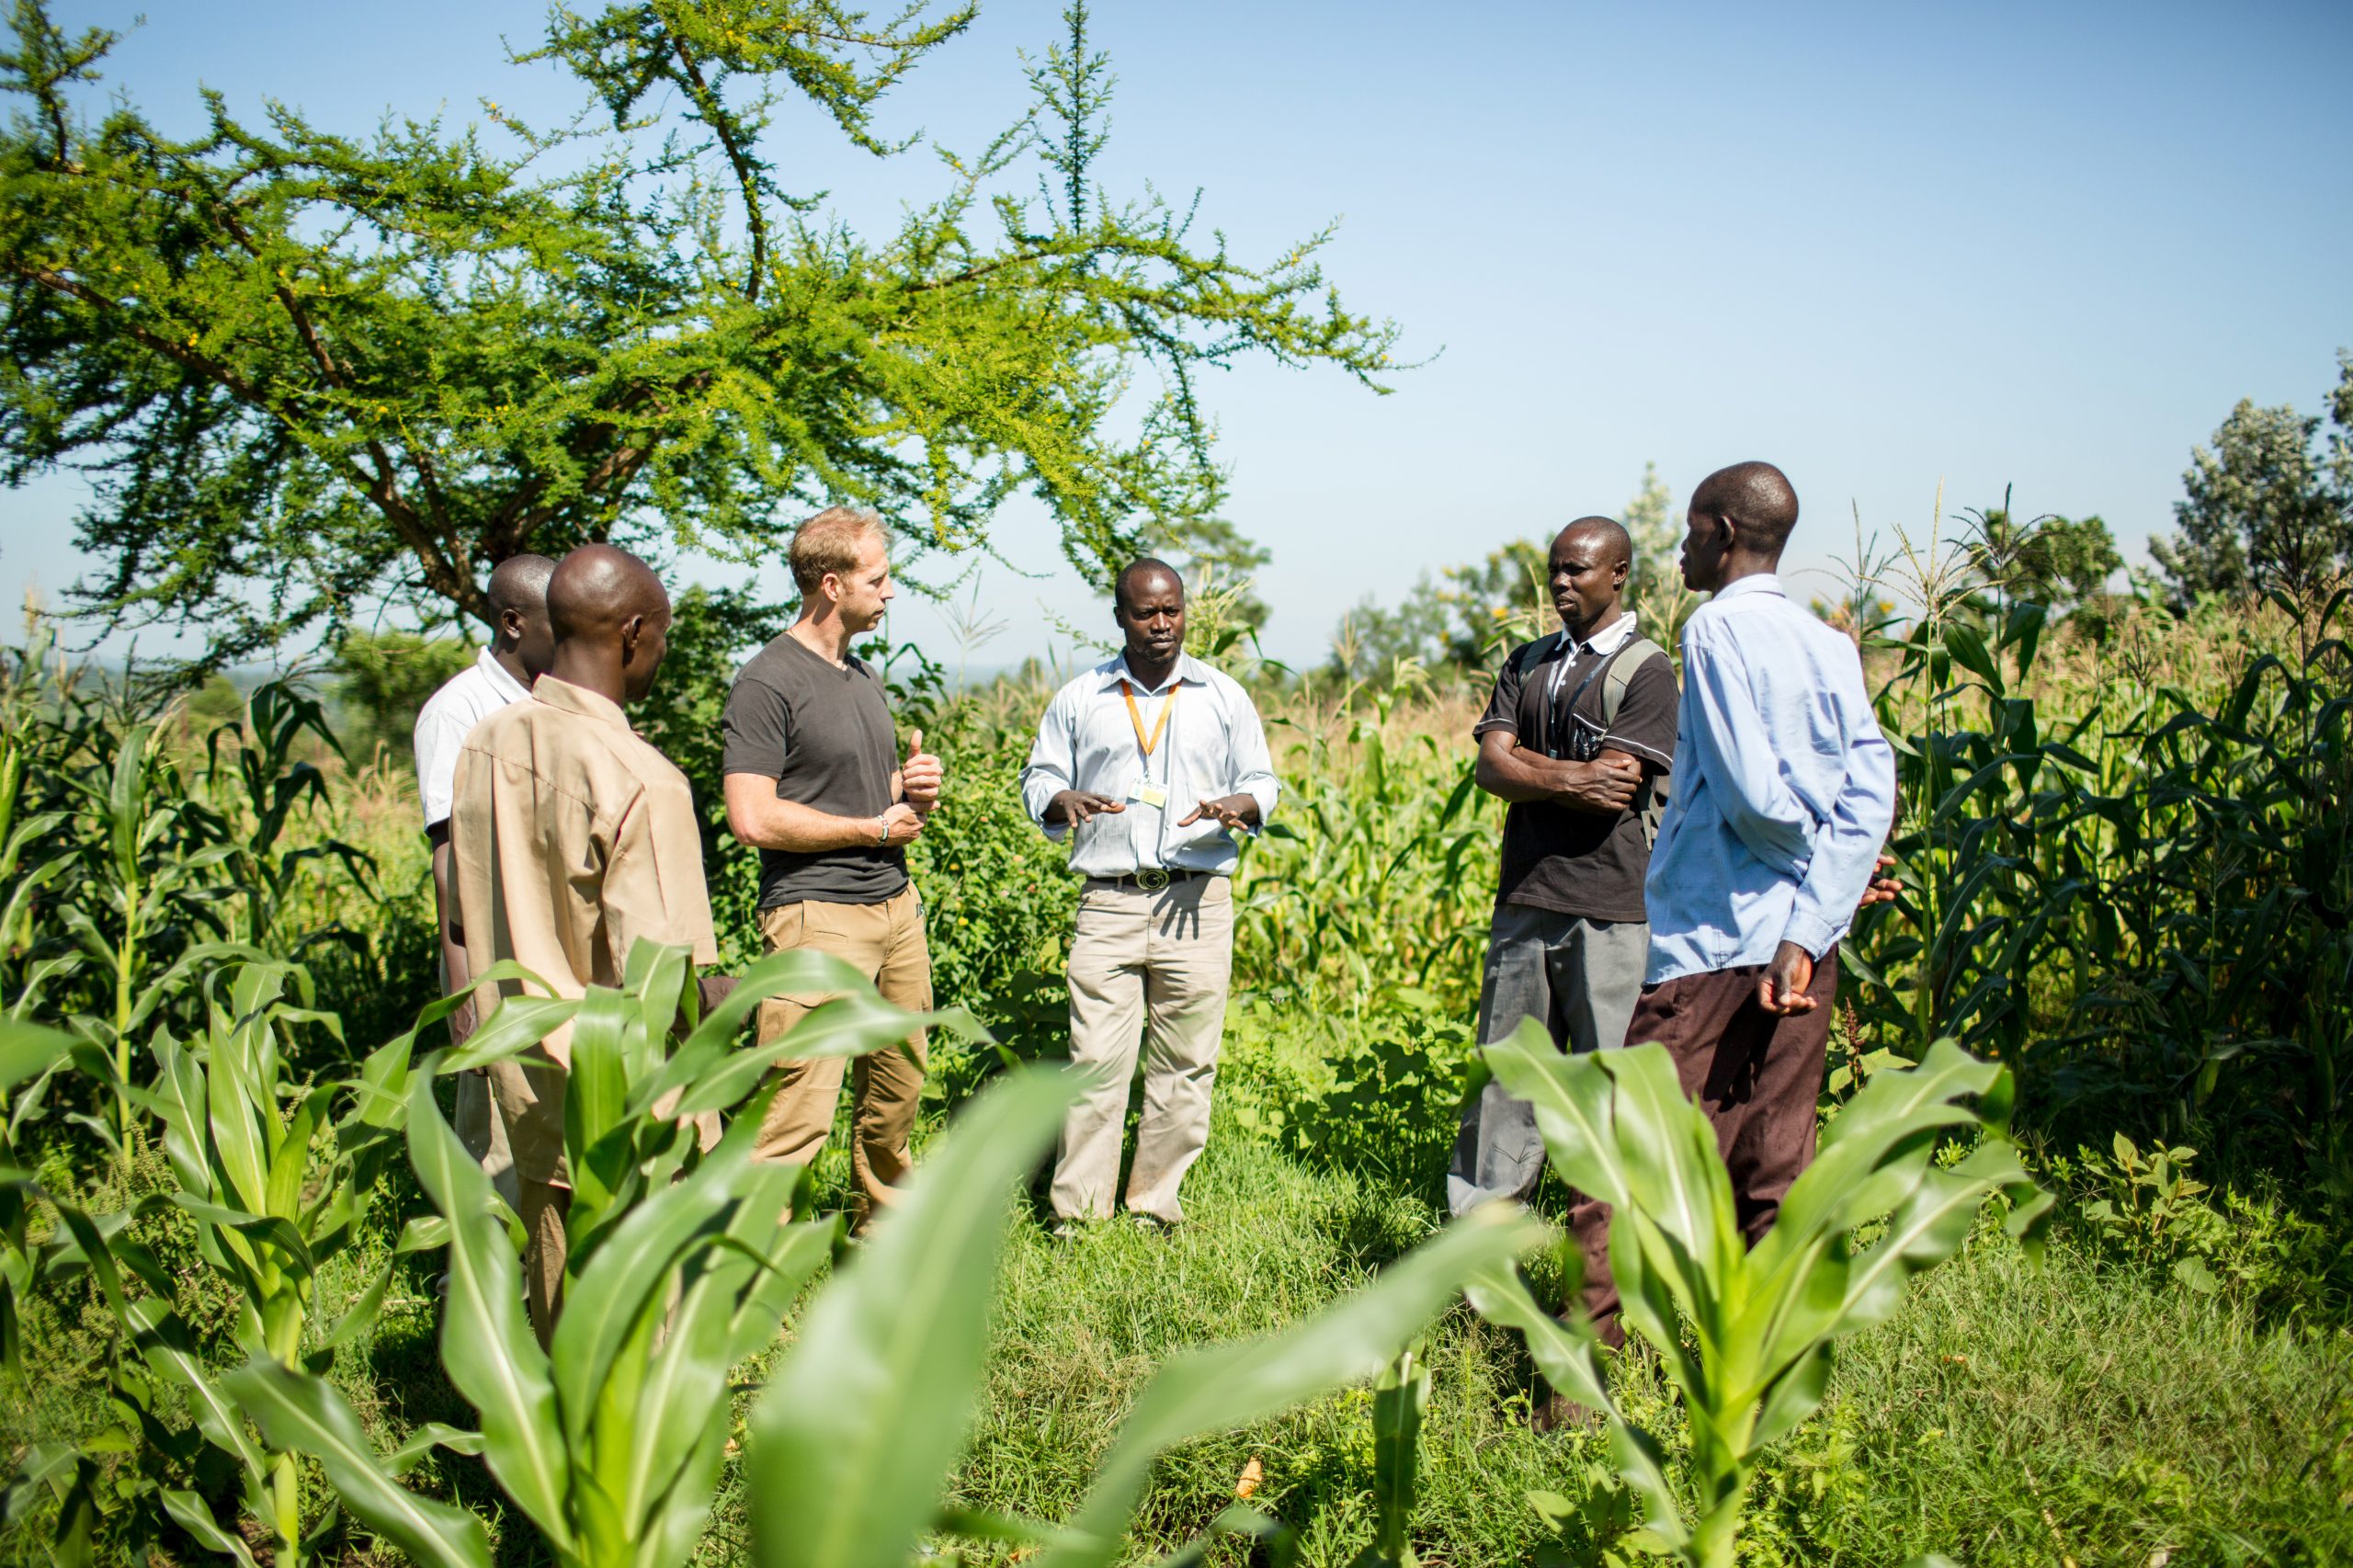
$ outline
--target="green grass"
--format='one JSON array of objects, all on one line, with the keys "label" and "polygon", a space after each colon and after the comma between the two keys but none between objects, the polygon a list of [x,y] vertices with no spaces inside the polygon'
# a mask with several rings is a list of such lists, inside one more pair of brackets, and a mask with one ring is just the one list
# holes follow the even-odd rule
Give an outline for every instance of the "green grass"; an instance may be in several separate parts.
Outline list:
[{"label": "green grass", "polygon": [[[2081,1564],[2323,1563],[2353,1561],[2353,1335],[2337,1327],[2261,1327],[2228,1303],[2098,1263],[2060,1238],[2039,1272],[1995,1233],[1925,1281],[1893,1321],[1847,1344],[1824,1410],[1784,1445],[1759,1480],[1747,1562],[1890,1564],[1932,1551],[1971,1564]],[[1048,1237],[1033,1200],[1014,1224],[1000,1288],[988,1393],[953,1500],[963,1507],[1066,1517],[1153,1366],[1184,1345],[1270,1331],[1360,1283],[1437,1223],[1426,1202],[1377,1181],[1308,1168],[1222,1126],[1187,1185],[1188,1225],[1165,1237],[1111,1223],[1070,1244]],[[1524,1426],[1532,1375],[1515,1340],[1456,1309],[1429,1337],[1436,1385],[1426,1428],[1416,1540],[1427,1564],[1528,1563],[1554,1540],[1526,1498],[1540,1490],[1582,1504],[1607,1488],[1598,1437],[1538,1437]],[[1298,1528],[1302,1564],[1347,1564],[1370,1535],[1371,1435],[1369,1393],[1357,1390],[1267,1424],[1189,1445],[1165,1459],[1139,1518],[1138,1562],[1178,1549],[1207,1528],[1254,1457],[1265,1474],[1255,1500]],[[1663,1383],[1635,1357],[1618,1372],[1636,1418],[1674,1430]],[[719,1539],[739,1538],[735,1499],[722,1497]],[[1222,1541],[1211,1562],[1248,1561],[1242,1544]]]},{"label": "green grass", "polygon": [[[1746,1562],[1883,1565],[1934,1550],[1972,1565],[2324,1563],[2353,1562],[2353,1336],[2341,1327],[2261,1326],[2228,1303],[2094,1261],[2061,1238],[2040,1274],[1997,1236],[1929,1276],[1893,1322],[1847,1344],[1824,1411],[1782,1447],[1759,1481]],[[1437,1222],[1426,1201],[1379,1180],[1307,1167],[1222,1123],[1187,1186],[1188,1226],[1165,1237],[1110,1224],[1071,1244],[1048,1238],[1033,1199],[1011,1221],[987,1393],[952,1500],[965,1507],[1067,1517],[1151,1368],[1182,1346],[1270,1331],[1359,1284]],[[1536,1437],[1523,1425],[1532,1377],[1515,1340],[1455,1310],[1429,1336],[1436,1387],[1427,1424],[1416,1539],[1427,1564],[1564,1562],[1527,1494],[1547,1491],[1579,1505],[1607,1494],[1604,1445],[1594,1437]],[[1255,1500],[1297,1528],[1300,1562],[1346,1565],[1370,1536],[1370,1397],[1356,1390],[1266,1424],[1190,1444],[1164,1460],[1138,1520],[1137,1562],[1177,1549],[1207,1528],[1254,1457],[1264,1471]],[[384,1443],[423,1419],[472,1423],[434,1359],[430,1267],[418,1259],[395,1286],[396,1307],[337,1374]],[[1,1423],[17,1437],[63,1435],[98,1415],[92,1389],[73,1387],[95,1346],[78,1322],[45,1365],[70,1369]],[[475,1461],[438,1454],[415,1480],[498,1518],[501,1497]],[[1632,1357],[1618,1371],[1631,1412],[1671,1438],[1677,1423],[1660,1380]],[[741,1561],[745,1525],[732,1477],[700,1557],[712,1564]],[[536,1544],[520,1526],[499,1530],[502,1562],[538,1562]],[[20,1527],[0,1555],[40,1562],[38,1543]],[[1242,1543],[1223,1540],[1210,1561],[1249,1562]],[[972,1547],[974,1561],[1006,1561],[1003,1548]],[[354,1550],[346,1562],[391,1562]],[[1556,1288],[1540,1258],[1539,1289]]]}]

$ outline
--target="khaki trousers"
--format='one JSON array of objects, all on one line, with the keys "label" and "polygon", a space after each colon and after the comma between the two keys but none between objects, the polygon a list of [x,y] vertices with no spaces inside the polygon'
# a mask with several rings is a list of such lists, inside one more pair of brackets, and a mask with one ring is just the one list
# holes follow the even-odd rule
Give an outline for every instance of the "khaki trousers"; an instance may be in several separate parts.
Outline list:
[{"label": "khaki trousers", "polygon": [[568,1256],[568,1241],[565,1225],[572,1196],[570,1187],[522,1178],[518,1184],[517,1214],[528,1235],[523,1267],[526,1299],[532,1328],[543,1350],[551,1346],[556,1320],[562,1305],[563,1278]]},{"label": "khaki trousers", "polygon": [[519,1187],[505,1123],[495,1109],[489,1076],[477,1068],[456,1074],[455,1131],[468,1153],[479,1163],[501,1198],[512,1208],[520,1209]]},{"label": "khaki trousers", "polygon": [[1177,1192],[1183,1176],[1207,1144],[1214,1076],[1230,983],[1233,924],[1231,881],[1222,875],[1183,879],[1155,892],[1101,880],[1088,881],[1080,901],[1068,970],[1072,1064],[1088,1076],[1087,1088],[1063,1121],[1051,1197],[1056,1215],[1067,1219],[1108,1218],[1113,1210],[1130,1088],[1142,1036],[1145,1096],[1125,1204],[1131,1210],[1174,1223],[1183,1218]]},{"label": "khaki trousers", "polygon": [[[810,901],[764,909],[758,916],[766,951],[812,949],[843,959],[873,982],[883,999],[911,1011],[928,1011],[933,1002],[930,964],[920,902],[913,884],[880,904],[854,904]],[[853,1126],[851,1154],[858,1220],[894,1202],[893,1186],[911,1170],[910,1134],[917,1113],[927,1057],[926,1037],[919,1030],[902,1048],[881,1051],[852,1060]],[[844,1059],[781,1062],[777,1074],[781,1083],[764,1117],[756,1158],[806,1165],[813,1162],[830,1134],[840,1093]],[[768,999],[759,1008],[759,1040],[764,1046],[781,1037],[827,997],[818,994]]]}]

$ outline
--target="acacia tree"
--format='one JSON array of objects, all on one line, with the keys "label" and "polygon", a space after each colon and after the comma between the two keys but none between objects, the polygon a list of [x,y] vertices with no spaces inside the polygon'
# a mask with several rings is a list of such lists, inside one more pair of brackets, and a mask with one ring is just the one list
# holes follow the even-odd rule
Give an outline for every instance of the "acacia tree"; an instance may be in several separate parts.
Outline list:
[{"label": "acacia tree", "polygon": [[77,534],[106,565],[76,591],[80,608],[112,624],[200,626],[215,664],[388,603],[487,620],[483,584],[498,559],[605,539],[658,555],[689,546],[745,562],[772,558],[794,518],[828,501],[870,504],[930,548],[985,549],[992,513],[1017,491],[1039,496],[1060,521],[1069,559],[1094,580],[1138,542],[1246,551],[1217,516],[1224,492],[1196,380],[1245,354],[1338,368],[1377,391],[1396,328],[1347,312],[1319,269],[1326,228],[1268,266],[1245,265],[1158,197],[1118,205],[1094,183],[1111,80],[1075,3],[1065,38],[1032,66],[1030,110],[978,155],[944,154],[948,189],[880,241],[850,232],[784,186],[769,134],[773,110],[798,93],[861,149],[891,156],[873,119],[878,99],[974,16],[915,8],[880,26],[834,0],[645,0],[551,13],[542,48],[594,96],[574,123],[540,129],[485,104],[494,130],[388,119],[371,138],[340,136],[276,101],[253,123],[208,93],[208,131],[176,142],[119,100],[94,122],[79,109],[116,35],[61,33],[40,0],[15,0],[15,52],[0,57],[0,84],[29,102],[0,136],[0,480],[78,467],[95,486]]}]

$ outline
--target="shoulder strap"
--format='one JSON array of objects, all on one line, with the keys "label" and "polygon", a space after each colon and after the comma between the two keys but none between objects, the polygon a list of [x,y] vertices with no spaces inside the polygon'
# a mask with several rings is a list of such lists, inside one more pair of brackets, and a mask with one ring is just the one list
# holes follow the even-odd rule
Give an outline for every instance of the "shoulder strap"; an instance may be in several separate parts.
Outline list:
[{"label": "shoulder strap", "polygon": [[1510,660],[1523,681],[1533,667],[1541,663],[1551,650],[1559,646],[1563,634],[1556,631],[1521,645],[1513,653]]},{"label": "shoulder strap", "polygon": [[[1605,679],[1603,701],[1605,728],[1613,724],[1633,675],[1654,659],[1665,657],[1665,650],[1646,638],[1635,638],[1620,648],[1611,661]],[[1641,819],[1646,845],[1654,846],[1665,811],[1665,790],[1660,780],[1646,774],[1632,807]]]},{"label": "shoulder strap", "polygon": [[1665,657],[1665,650],[1648,639],[1637,637],[1620,648],[1610,662],[1604,683],[1603,719],[1605,726],[1613,724],[1633,675],[1654,659]]}]

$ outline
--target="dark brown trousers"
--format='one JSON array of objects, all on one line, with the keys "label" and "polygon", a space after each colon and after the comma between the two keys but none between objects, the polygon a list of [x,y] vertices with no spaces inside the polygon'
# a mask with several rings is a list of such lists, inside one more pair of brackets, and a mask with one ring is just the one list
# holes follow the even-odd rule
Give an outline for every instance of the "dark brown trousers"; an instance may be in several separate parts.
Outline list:
[{"label": "dark brown trousers", "polygon": [[[1643,989],[1625,1039],[1629,1047],[1654,1041],[1665,1045],[1677,1065],[1682,1087],[1707,1113],[1729,1173],[1739,1226],[1751,1247],[1771,1227],[1784,1195],[1814,1156],[1817,1112],[1837,983],[1836,950],[1817,963],[1809,994],[1817,1004],[1813,1011],[1782,1016],[1767,1013],[1755,1000],[1763,966],[1749,966],[1679,977]],[[1608,1256],[1608,1205],[1574,1194],[1568,1225],[1585,1257],[1585,1307],[1603,1342],[1615,1347],[1624,1341],[1618,1292]]]}]

